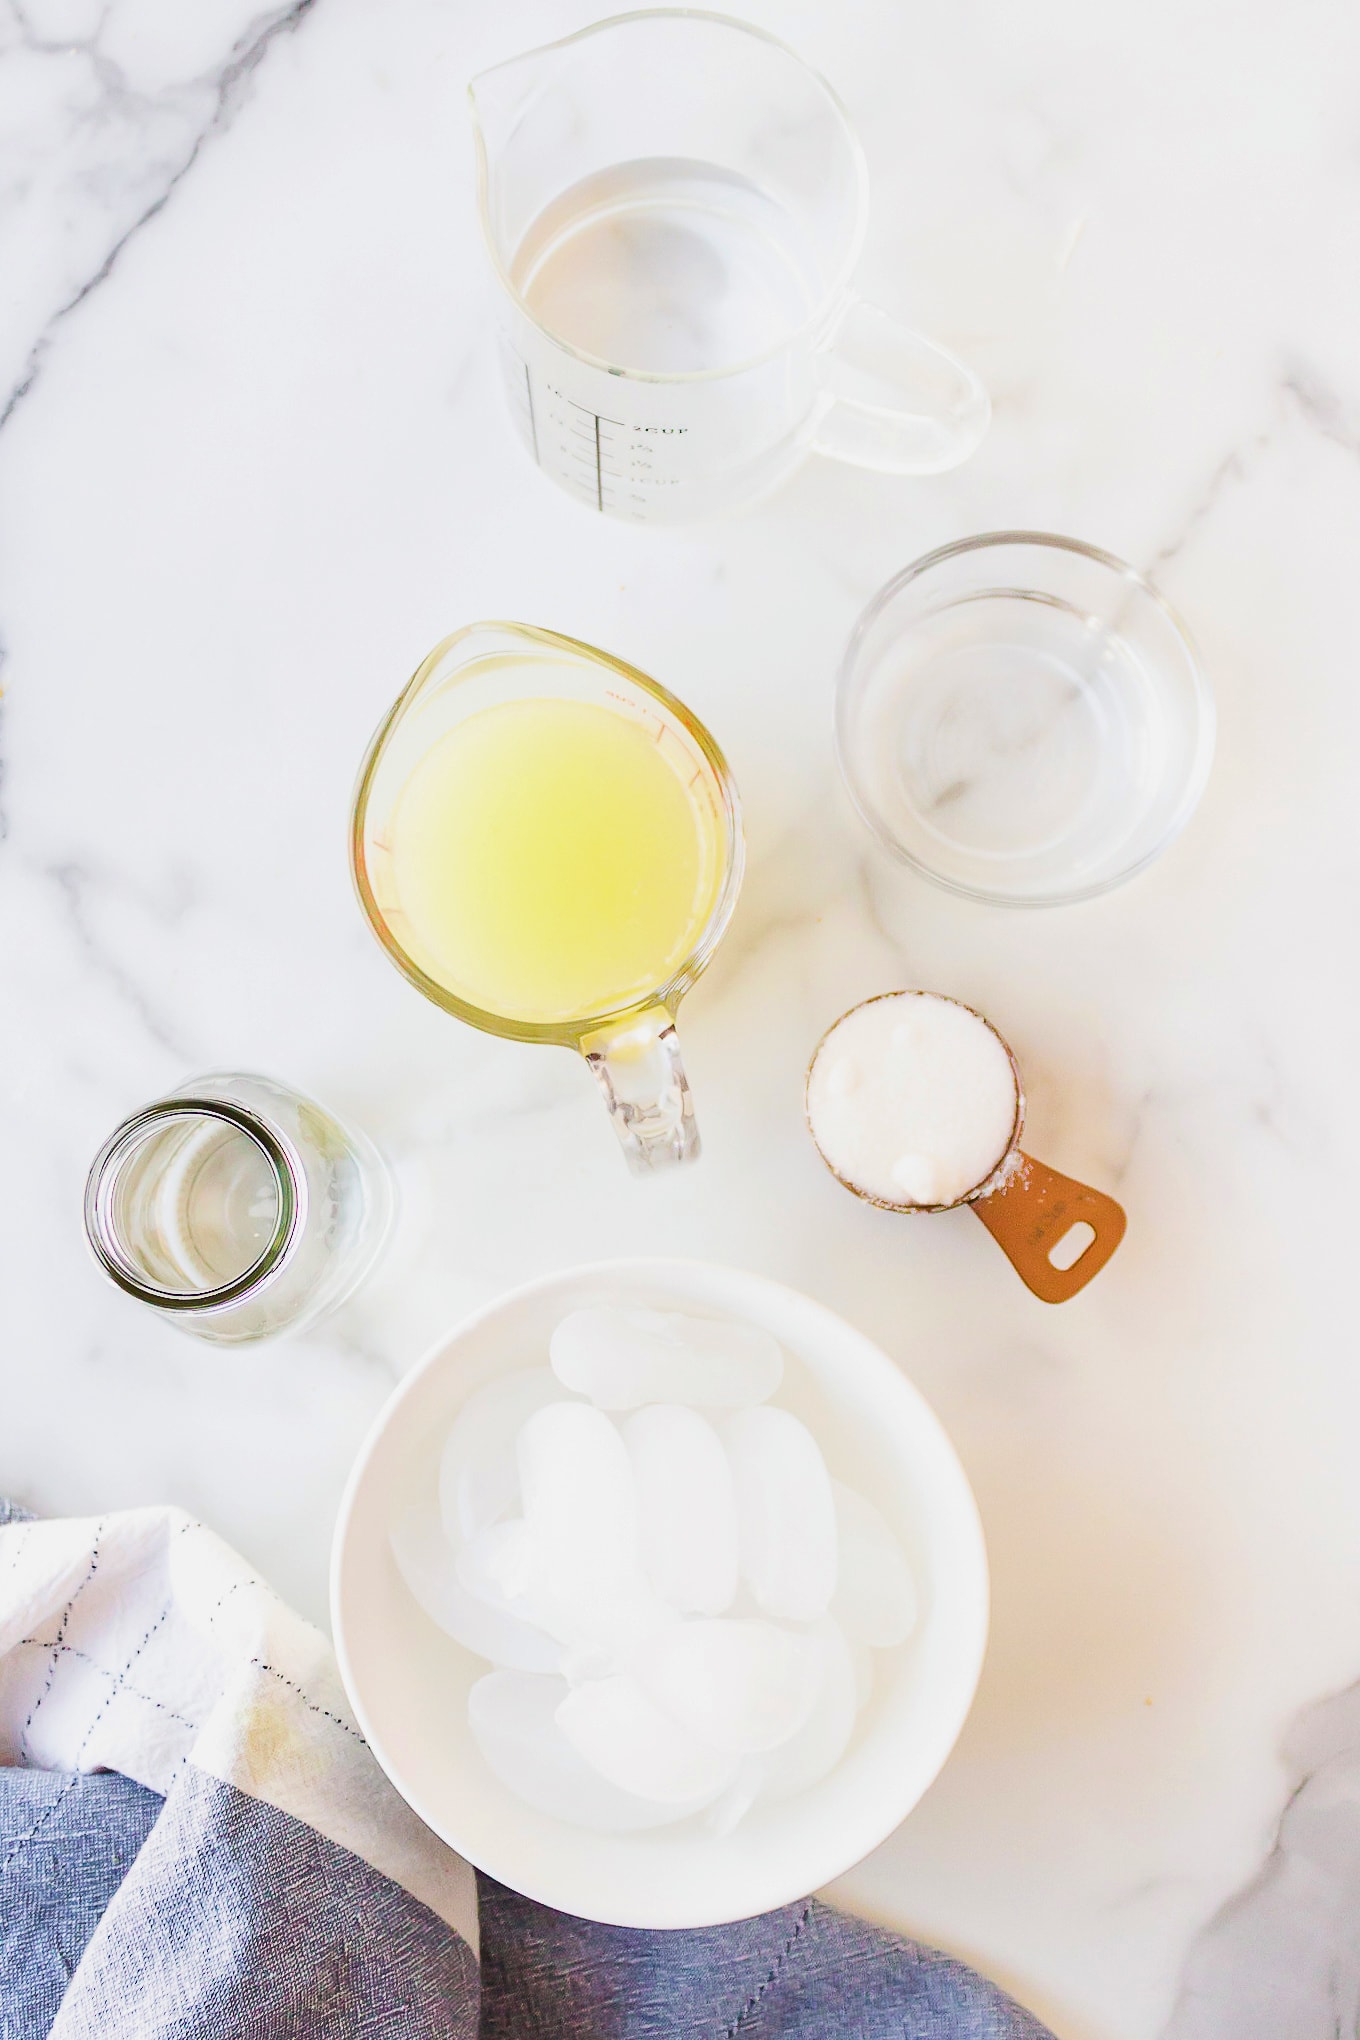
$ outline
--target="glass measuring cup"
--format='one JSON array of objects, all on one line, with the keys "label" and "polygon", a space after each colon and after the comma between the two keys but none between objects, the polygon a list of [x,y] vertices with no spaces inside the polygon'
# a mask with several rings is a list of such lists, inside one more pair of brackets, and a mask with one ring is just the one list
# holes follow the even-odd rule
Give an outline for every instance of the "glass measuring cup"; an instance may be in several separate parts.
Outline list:
[{"label": "glass measuring cup", "polygon": [[[716,741],[682,704],[641,672],[588,645],[537,627],[499,622],[472,625],[443,640],[424,661],[375,734],[360,774],[351,830],[351,867],[363,909],[392,962],[433,1002],[484,1032],[577,1049],[597,1077],[630,1167],[638,1174],[697,1158],[700,1142],[674,1024],[677,1005],[705,968],[732,915],[742,875],[743,846],[736,789]],[[579,829],[587,825],[612,844],[601,812],[617,795],[645,833],[656,808],[682,799],[694,822],[694,870],[685,913],[675,913],[655,943],[645,871],[656,875],[675,865],[674,840],[640,840],[621,907],[611,862],[596,893],[576,880]],[[475,718],[460,810],[476,840],[458,850],[461,874],[429,909],[417,824],[439,830],[460,799],[454,780],[432,781],[442,755],[454,764]],[[582,709],[607,713],[611,771],[637,772],[638,787],[571,775],[585,769],[573,755]],[[561,952],[561,982],[549,984],[535,956],[534,931]],[[432,920],[443,899],[469,910],[448,940]],[[608,924],[610,914],[629,925],[626,960],[617,964]],[[517,943],[516,915],[526,916],[529,932]],[[510,988],[492,1004],[487,986]]]},{"label": "glass measuring cup", "polygon": [[594,510],[640,522],[687,521],[749,500],[782,479],[810,450],[895,475],[940,472],[966,459],[982,438],[991,415],[985,389],[961,362],[857,297],[850,285],[868,224],[867,170],[859,143],[831,86],[785,46],[755,27],[699,10],[666,9],[618,16],[492,68],[471,82],[482,224],[496,278],[505,382],[520,435],[542,471]]}]

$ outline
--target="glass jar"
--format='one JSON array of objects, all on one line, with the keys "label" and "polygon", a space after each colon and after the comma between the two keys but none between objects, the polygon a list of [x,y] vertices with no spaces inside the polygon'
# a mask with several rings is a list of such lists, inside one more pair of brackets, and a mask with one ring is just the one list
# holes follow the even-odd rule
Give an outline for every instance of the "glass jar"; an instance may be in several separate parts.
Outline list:
[{"label": "glass jar", "polygon": [[108,1138],[91,1167],[85,1190],[85,1233],[98,1264],[119,1287],[196,1337],[222,1345],[251,1343],[311,1324],[349,1297],[374,1266],[389,1231],[394,1201],[390,1175],[373,1144],[304,1095],[261,1075],[216,1073],[194,1079],[130,1116]]}]

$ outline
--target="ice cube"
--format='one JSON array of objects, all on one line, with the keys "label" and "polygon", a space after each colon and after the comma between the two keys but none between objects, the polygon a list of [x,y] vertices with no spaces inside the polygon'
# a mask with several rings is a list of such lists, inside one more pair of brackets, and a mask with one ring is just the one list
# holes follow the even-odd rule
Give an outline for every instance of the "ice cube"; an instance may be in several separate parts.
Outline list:
[{"label": "ice cube", "polygon": [[469,1592],[457,1579],[455,1555],[443,1533],[433,1493],[428,1500],[410,1503],[393,1519],[389,1534],[390,1546],[400,1574],[409,1592],[432,1621],[467,1649],[497,1665],[532,1673],[555,1673],[561,1659],[561,1645],[542,1630],[501,1610],[494,1609]]},{"label": "ice cube", "polygon": [[441,1457],[439,1481],[441,1511],[448,1536],[456,1544],[471,1538],[482,1528],[520,1510],[515,1440],[522,1423],[538,1409],[565,1396],[561,1384],[548,1368],[521,1369],[495,1379],[473,1394],[461,1408],[448,1434]]},{"label": "ice cube", "polygon": [[571,1683],[617,1671],[627,1651],[657,1628],[680,1620],[678,1613],[657,1601],[641,1578],[620,1591],[616,1586],[598,1590],[588,1574],[573,1583],[570,1593],[550,1591],[541,1545],[522,1519],[513,1518],[483,1530],[456,1554],[458,1583],[489,1608],[542,1629],[563,1646],[557,1667]]},{"label": "ice cube", "polygon": [[697,1811],[707,1800],[660,1805],[619,1790],[585,1762],[565,1736],[554,1715],[569,1691],[563,1679],[499,1670],[481,1678],[471,1689],[468,1701],[469,1725],[478,1749],[491,1771],[510,1791],[546,1815],[578,1827],[604,1833],[636,1832],[666,1825]]},{"label": "ice cube", "polygon": [[492,1607],[508,1608],[508,1612],[525,1612],[507,1604],[528,1604],[539,1579],[537,1545],[522,1518],[514,1518],[485,1527],[469,1540],[457,1554],[457,1575],[462,1586]]},{"label": "ice cube", "polygon": [[824,1620],[805,1640],[820,1645],[820,1677],[815,1701],[798,1733],[766,1757],[760,1789],[761,1797],[784,1798],[804,1790],[828,1774],[844,1753],[853,1733],[859,1703],[853,1657],[843,1633],[834,1621]]},{"label": "ice cube", "polygon": [[630,1583],[641,1569],[634,1474],[618,1428],[601,1411],[582,1403],[558,1402],[536,1411],[522,1426],[517,1437],[517,1458],[525,1522],[541,1546],[547,1578],[575,1590],[583,1573],[597,1589]]},{"label": "ice cube", "polygon": [[725,1421],[722,1434],[733,1470],[737,1503],[741,1576],[767,1614],[797,1621],[812,1621],[825,1614],[837,1581],[836,1523],[830,1480],[818,1445],[804,1424],[787,1411],[769,1407],[744,1410]]},{"label": "ice cube", "polygon": [[918,1602],[913,1579],[900,1543],[876,1507],[857,1492],[837,1481],[832,1483],[840,1557],[834,1612],[849,1640],[881,1649],[905,1642],[917,1624]]},{"label": "ice cube", "polygon": [[765,1758],[743,1759],[733,1783],[707,1808],[703,1823],[714,1835],[725,1836],[733,1832],[759,1797],[765,1778]]},{"label": "ice cube", "polygon": [[521,1428],[516,1446],[526,1527],[539,1556],[533,1597],[546,1627],[570,1646],[615,1645],[668,1618],[650,1589],[642,1567],[635,1482],[629,1455],[617,1428],[603,1412],[587,1404],[563,1401],[537,1410]]},{"label": "ice cube", "polygon": [[607,1677],[622,1669],[617,1651],[605,1643],[587,1642],[564,1646],[560,1670],[563,1677],[572,1686],[591,1680]]},{"label": "ice cube", "polygon": [[764,1402],[780,1386],[784,1362],[777,1341],[762,1328],[735,1322],[637,1308],[597,1307],[574,1311],[557,1326],[550,1343],[550,1363],[559,1380],[605,1409],[629,1410],[653,1403],[677,1403],[717,1408],[740,1408]]},{"label": "ice cube", "polygon": [[655,1594],[680,1611],[718,1615],[731,1605],[738,1588],[736,1507],[731,1467],[718,1435],[707,1419],[692,1409],[678,1404],[659,1404],[635,1411],[620,1426],[635,1477],[643,1565]]},{"label": "ice cube", "polygon": [[817,1639],[757,1617],[685,1621],[652,1636],[636,1649],[632,1659],[633,1675],[648,1698],[703,1742],[737,1757],[773,1750],[796,1735],[810,1715],[820,1693],[826,1649]]},{"label": "ice cube", "polygon": [[558,1705],[555,1717],[568,1741],[589,1766],[618,1789],[659,1804],[691,1810],[717,1796],[736,1778],[737,1759],[713,1748],[656,1706],[633,1677],[620,1674],[576,1685]]}]

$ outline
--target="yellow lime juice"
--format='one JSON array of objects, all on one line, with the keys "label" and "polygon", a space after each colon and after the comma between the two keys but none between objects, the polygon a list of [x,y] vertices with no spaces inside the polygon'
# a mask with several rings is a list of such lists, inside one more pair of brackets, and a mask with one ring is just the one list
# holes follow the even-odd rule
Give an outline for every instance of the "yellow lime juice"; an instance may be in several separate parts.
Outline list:
[{"label": "yellow lime juice", "polygon": [[681,778],[695,769],[683,756],[673,763],[651,728],[607,707],[569,698],[520,698],[479,710],[439,738],[423,756],[399,793],[387,831],[391,874],[412,959],[443,988],[485,1013],[546,1025],[579,1020],[639,1001],[664,985],[693,949],[715,905],[723,868],[722,824],[707,788]]}]

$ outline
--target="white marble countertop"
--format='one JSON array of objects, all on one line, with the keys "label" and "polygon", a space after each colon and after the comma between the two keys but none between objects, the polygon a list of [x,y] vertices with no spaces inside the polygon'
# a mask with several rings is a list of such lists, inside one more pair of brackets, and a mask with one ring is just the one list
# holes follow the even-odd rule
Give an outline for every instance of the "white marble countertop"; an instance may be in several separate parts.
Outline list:
[{"label": "white marble countertop", "polygon": [[[664,1251],[728,1259],[791,1281],[846,1314],[900,1358],[950,1427],[981,1500],[995,1573],[994,1639],[973,1719],[928,1800],[838,1894],[997,1973],[1069,2040],[1324,2040],[1356,2019],[1360,1712],[1360,1547],[1351,1180],[1360,1131],[1356,1067],[1355,582],[1360,543],[1360,190],[1354,100],[1360,17],[1334,0],[1112,4],[749,0],[745,11],[818,62],[849,101],[876,179],[866,284],[973,355],[994,385],[995,429],[971,464],[941,480],[897,482],[813,462],[758,512],[690,534],[653,534],[595,519],[537,477],[512,440],[495,382],[462,85],[482,65],[592,18],[587,1],[311,0],[261,14],[258,0],[9,0],[1,10],[0,638],[5,656],[2,1487],[47,1512],[174,1499],[234,1540],[308,1613],[323,1617],[328,1528],[349,1458],[394,1378],[465,1309],[542,1270],[601,1255]],[[699,1168],[647,1186],[627,1178],[588,1076],[571,1057],[476,1036],[424,1004],[385,963],[351,900],[343,847],[352,773],[375,720],[432,642],[466,620],[501,615],[542,622],[612,649],[680,692],[726,745],[745,797],[751,872],[732,934],[681,1023],[707,1148]],[[1153,570],[1196,634],[1220,696],[1219,760],[1198,819],[1153,871],[1099,903],[1033,915],[967,906],[878,859],[837,793],[830,739],[831,674],[857,610],[893,570],[942,540],[1010,524],[1075,533]],[[91,1153],[121,1115],[197,1069],[264,1068],[352,1114],[394,1157],[407,1209],[397,1250],[364,1298],[314,1338],[226,1358],[178,1337],[99,1282],[80,1243],[79,1192]],[[1128,1241],[1086,1295],[1056,1312],[1032,1300],[967,1214],[912,1225],[855,1205],[820,1168],[799,1120],[801,1069],[823,1025],[857,997],[904,982],[956,992],[996,1018],[1024,1062],[1035,1151],[1123,1197]]]}]

